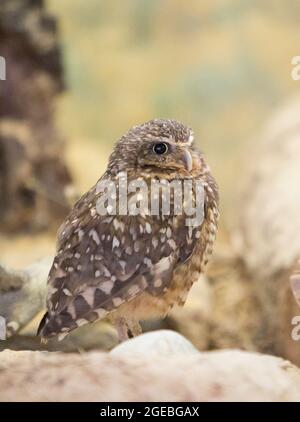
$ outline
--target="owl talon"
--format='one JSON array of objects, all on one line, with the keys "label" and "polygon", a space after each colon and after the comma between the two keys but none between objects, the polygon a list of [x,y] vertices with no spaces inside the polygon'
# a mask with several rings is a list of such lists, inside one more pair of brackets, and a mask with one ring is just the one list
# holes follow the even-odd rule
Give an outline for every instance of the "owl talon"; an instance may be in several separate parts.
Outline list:
[{"label": "owl talon", "polygon": [[129,330],[132,335],[132,337],[135,337],[141,334],[142,334],[142,329],[139,323],[140,322],[134,321],[130,321],[129,323],[128,321],[128,326]]}]

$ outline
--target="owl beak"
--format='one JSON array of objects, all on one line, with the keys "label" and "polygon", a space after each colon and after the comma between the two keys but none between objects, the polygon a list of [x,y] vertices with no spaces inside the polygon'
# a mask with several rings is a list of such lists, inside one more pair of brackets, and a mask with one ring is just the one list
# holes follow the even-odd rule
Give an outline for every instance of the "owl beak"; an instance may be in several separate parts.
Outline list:
[{"label": "owl beak", "polygon": [[184,149],[182,155],[182,161],[186,170],[189,172],[193,169],[193,159],[191,154],[188,149]]}]

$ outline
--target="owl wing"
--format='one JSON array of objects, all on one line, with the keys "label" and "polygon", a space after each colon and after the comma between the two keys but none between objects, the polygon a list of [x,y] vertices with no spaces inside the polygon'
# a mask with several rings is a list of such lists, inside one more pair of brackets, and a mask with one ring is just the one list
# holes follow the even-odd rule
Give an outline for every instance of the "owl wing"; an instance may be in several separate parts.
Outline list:
[{"label": "owl wing", "polygon": [[83,197],[59,231],[58,252],[50,272],[48,281],[49,287],[47,301],[48,312],[41,324],[39,332],[43,337],[49,337],[59,333],[68,332],[81,325],[103,318],[122,304],[131,300],[146,290],[153,295],[158,295],[168,288],[174,269],[178,263],[186,261],[193,251],[197,235],[186,226],[183,217],[179,216],[162,217],[158,216],[101,216],[95,210],[95,192],[91,192]]}]

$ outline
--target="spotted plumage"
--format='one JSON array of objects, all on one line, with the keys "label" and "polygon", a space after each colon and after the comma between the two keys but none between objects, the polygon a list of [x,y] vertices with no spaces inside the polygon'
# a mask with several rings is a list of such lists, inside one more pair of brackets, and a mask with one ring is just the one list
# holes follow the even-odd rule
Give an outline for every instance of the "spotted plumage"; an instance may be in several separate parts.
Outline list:
[{"label": "spotted plumage", "polygon": [[[164,316],[176,304],[182,305],[190,288],[203,271],[211,252],[217,229],[218,211],[218,199],[217,186],[202,155],[194,144],[193,132],[183,124],[170,120],[152,120],[140,126],[134,127],[118,141],[110,157],[107,169],[100,181],[78,201],[58,232],[57,252],[48,279],[47,312],[40,324],[39,333],[44,339],[57,335],[61,338],[72,330],[88,322],[92,322],[107,317],[116,324],[121,340],[127,337],[128,328],[134,336],[140,332],[139,321],[147,318]],[[117,192],[121,191],[125,173],[127,185],[137,181],[148,188],[146,195],[137,191],[127,191],[128,210],[134,195],[145,205],[150,203],[152,183],[156,182],[169,183],[175,180],[181,184],[188,179],[191,183],[190,200],[196,201],[196,183],[201,181],[204,191],[204,218],[200,226],[187,226],[185,213],[175,213],[175,190],[170,192],[170,207],[169,214],[163,212],[161,202],[156,212],[150,212],[148,207],[140,208],[137,215],[129,215],[120,210],[112,215],[99,213],[98,203],[103,199],[103,191],[99,191],[99,182],[113,182]],[[169,193],[162,188],[162,195]]]}]

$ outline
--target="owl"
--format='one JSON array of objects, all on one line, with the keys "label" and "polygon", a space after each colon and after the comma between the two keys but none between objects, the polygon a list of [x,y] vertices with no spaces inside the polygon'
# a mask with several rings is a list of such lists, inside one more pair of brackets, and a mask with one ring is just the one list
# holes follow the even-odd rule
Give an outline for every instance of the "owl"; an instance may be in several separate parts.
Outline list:
[{"label": "owl", "polygon": [[[219,214],[217,185],[203,156],[195,144],[192,130],[176,120],[154,119],[131,129],[117,142],[110,157],[106,171],[96,184],[77,202],[58,231],[57,252],[48,278],[47,311],[40,324],[38,333],[44,341],[56,335],[60,340],[71,331],[84,324],[107,318],[116,326],[120,341],[141,333],[140,321],[150,318],[164,318],[174,305],[183,305],[190,288],[204,270],[210,256],[216,235]],[[189,202],[195,206],[201,199],[204,213],[198,224],[191,224],[185,206],[178,210],[178,190],[186,182],[189,187],[181,196],[183,206]],[[171,185],[176,180],[176,189],[160,189],[154,210],[149,205],[154,184],[165,187]],[[116,187],[111,191],[99,189],[99,184]],[[197,186],[202,186],[202,196],[197,200]],[[134,190],[130,184],[138,181],[139,189]],[[164,211],[165,201],[169,205]],[[114,200],[116,205],[114,210],[112,204]],[[122,187],[123,196],[119,196]]]}]

